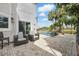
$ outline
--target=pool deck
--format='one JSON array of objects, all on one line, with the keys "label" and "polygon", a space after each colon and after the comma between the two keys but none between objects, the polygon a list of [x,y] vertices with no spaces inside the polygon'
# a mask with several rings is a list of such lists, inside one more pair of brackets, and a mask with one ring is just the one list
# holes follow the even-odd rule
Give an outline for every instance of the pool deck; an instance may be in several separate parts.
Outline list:
[{"label": "pool deck", "polygon": [[65,34],[64,36],[60,35],[54,37],[50,37],[45,35],[41,35],[40,33],[40,39],[35,41],[36,42],[30,42],[29,40],[29,43],[14,47],[12,43],[8,46],[7,45],[3,47],[5,48],[1,49],[0,50],[0,56],[60,56],[64,55],[67,56],[65,55],[70,56],[76,56],[76,40],[75,36],[77,35],[73,35]]},{"label": "pool deck", "polygon": [[61,55],[68,56],[76,56],[76,35],[72,34],[67,34],[63,35],[58,35],[54,37],[52,37],[41,35],[42,36],[45,41],[46,39],[46,41],[48,44],[48,46],[61,52],[63,54]]},{"label": "pool deck", "polygon": [[45,37],[46,38],[50,37],[45,35],[40,35],[40,39],[34,42],[35,45],[44,50],[48,52],[49,53],[50,53],[55,56],[62,56],[62,54],[59,50],[58,52],[57,50],[50,47],[48,42],[43,38]]},{"label": "pool deck", "polygon": [[54,56],[50,53],[49,53],[46,51],[40,48],[35,45],[34,46],[34,42],[29,42],[29,43],[18,46],[14,47],[13,44],[10,44],[8,47],[6,44],[6,47],[5,45],[3,49],[0,49],[0,56]]}]

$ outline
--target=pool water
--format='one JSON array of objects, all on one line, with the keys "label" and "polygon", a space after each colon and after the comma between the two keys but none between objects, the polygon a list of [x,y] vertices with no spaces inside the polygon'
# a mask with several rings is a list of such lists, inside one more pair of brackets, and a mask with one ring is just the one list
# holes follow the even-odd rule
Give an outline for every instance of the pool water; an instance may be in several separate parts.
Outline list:
[{"label": "pool water", "polygon": [[54,36],[58,35],[57,34],[56,32],[42,32],[44,33],[40,33],[42,34],[53,37]]}]

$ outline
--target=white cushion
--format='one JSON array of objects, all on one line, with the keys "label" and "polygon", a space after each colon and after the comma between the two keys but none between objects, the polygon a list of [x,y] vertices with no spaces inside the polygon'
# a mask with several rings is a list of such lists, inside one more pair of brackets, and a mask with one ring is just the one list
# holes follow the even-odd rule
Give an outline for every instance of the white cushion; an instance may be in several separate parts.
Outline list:
[{"label": "white cushion", "polygon": [[25,38],[20,38],[22,39],[18,39],[18,41],[22,41],[27,39]]},{"label": "white cushion", "polygon": [[23,32],[19,32],[18,35],[18,41],[26,40],[26,38],[23,38]]},{"label": "white cushion", "polygon": [[38,38],[38,36],[34,36],[34,38]]},{"label": "white cushion", "polygon": [[18,39],[22,39],[23,38],[23,34],[24,33],[20,32],[18,34]]}]

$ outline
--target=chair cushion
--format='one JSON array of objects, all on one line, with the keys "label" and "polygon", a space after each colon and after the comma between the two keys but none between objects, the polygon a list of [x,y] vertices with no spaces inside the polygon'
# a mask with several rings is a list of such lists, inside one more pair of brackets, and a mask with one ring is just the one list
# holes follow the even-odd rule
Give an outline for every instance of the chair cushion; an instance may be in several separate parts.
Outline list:
[{"label": "chair cushion", "polygon": [[19,32],[18,35],[18,41],[22,41],[27,39],[25,38],[23,38],[23,32]]},{"label": "chair cushion", "polygon": [[34,38],[38,38],[38,36],[34,36]]},{"label": "chair cushion", "polygon": [[20,38],[22,39],[18,39],[18,41],[22,41],[27,39],[25,38]]},{"label": "chair cushion", "polygon": [[20,32],[18,34],[18,39],[22,39],[23,38],[23,34],[24,33]]}]

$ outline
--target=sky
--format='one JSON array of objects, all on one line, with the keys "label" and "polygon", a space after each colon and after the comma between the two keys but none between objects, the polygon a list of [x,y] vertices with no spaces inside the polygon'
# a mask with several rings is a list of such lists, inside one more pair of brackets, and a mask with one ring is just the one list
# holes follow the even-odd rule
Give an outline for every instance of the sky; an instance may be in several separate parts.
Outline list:
[{"label": "sky", "polygon": [[43,3],[38,3],[36,6],[36,15],[38,23],[38,25],[40,28],[43,27],[47,27],[51,25],[52,23],[53,22],[48,20],[48,16],[47,16],[49,11],[51,11],[52,9],[52,11],[56,9],[55,4]]}]

